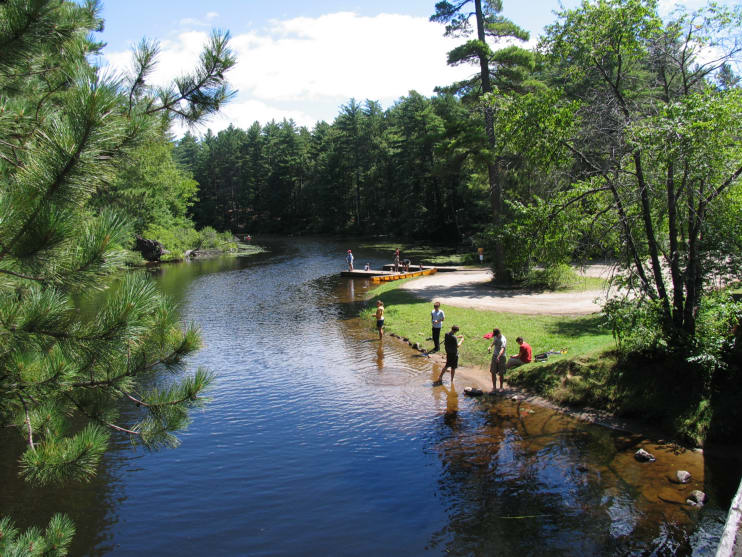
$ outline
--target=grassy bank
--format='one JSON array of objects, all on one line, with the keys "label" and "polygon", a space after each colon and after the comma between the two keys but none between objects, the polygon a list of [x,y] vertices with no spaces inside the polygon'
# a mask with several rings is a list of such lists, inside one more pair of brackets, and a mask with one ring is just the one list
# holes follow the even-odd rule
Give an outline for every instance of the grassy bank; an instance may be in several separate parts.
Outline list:
[{"label": "grassy bank", "polygon": [[[587,355],[595,355],[613,346],[613,340],[610,332],[602,327],[602,318],[597,315],[577,317],[523,315],[448,306],[442,306],[445,313],[444,333],[455,323],[466,338],[460,349],[462,365],[489,367],[490,357],[486,350],[491,341],[481,337],[495,327],[499,327],[508,340],[509,355],[517,353],[516,336],[522,336],[531,345],[535,354],[554,349],[567,349],[567,355],[550,356],[548,363],[551,364],[561,359]],[[372,292],[374,304],[376,299],[381,298],[385,303],[386,331],[396,333],[428,348],[432,348],[432,341],[425,340],[431,336],[430,314],[433,304],[421,300],[405,290],[399,289],[401,280],[381,286]],[[363,311],[363,316],[368,318],[369,327],[373,327],[373,307]],[[534,364],[529,367],[541,367],[546,364]]]},{"label": "grassy bank", "polygon": [[[507,371],[506,380],[511,386],[523,389],[563,405],[596,408],[657,426],[676,439],[690,445],[703,445],[708,438],[727,442],[738,437],[742,415],[738,402],[739,385],[729,380],[727,387],[713,389],[711,396],[701,385],[692,364],[681,359],[668,361],[667,357],[645,352],[621,356],[616,349],[610,330],[603,326],[603,319],[599,314],[577,317],[523,315],[445,306],[444,332],[456,323],[466,339],[461,347],[461,365],[489,368],[490,356],[487,351],[490,341],[481,337],[494,327],[499,327],[508,339],[508,354],[517,353],[516,336],[523,336],[531,345],[535,354],[553,349],[567,349],[567,354],[550,356],[547,362],[531,364]],[[428,349],[432,348],[430,325],[431,302],[421,300],[408,291],[399,289],[401,281],[384,284],[372,292],[368,308],[361,313],[368,320],[370,334],[374,326],[373,314],[376,298],[384,300],[387,333],[396,333]]]}]

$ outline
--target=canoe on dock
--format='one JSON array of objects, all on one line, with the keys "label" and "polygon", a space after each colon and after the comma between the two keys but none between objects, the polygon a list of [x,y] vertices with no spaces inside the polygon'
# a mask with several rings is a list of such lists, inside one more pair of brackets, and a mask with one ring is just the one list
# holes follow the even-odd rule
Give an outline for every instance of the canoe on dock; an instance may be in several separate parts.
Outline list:
[{"label": "canoe on dock", "polygon": [[433,267],[421,270],[418,270],[400,273],[395,273],[391,271],[381,270],[363,270],[343,271],[339,274],[344,277],[353,278],[362,278],[369,279],[377,283],[387,281],[433,274],[438,270]]},{"label": "canoe on dock", "polygon": [[400,273],[396,273],[392,274],[375,276],[370,279],[375,283],[410,278],[433,274],[437,272],[437,269],[435,267],[422,270]]}]

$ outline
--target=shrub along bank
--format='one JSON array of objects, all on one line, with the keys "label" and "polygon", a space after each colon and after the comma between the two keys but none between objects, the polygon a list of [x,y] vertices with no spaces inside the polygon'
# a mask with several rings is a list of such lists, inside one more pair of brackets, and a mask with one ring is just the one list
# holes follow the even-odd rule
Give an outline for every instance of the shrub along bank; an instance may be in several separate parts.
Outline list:
[{"label": "shrub along bank", "polygon": [[[659,426],[669,434],[688,444],[701,445],[708,441],[736,441],[742,432],[739,405],[739,370],[732,353],[726,353],[727,362],[710,375],[702,370],[693,358],[670,354],[658,347],[644,348],[616,345],[611,322],[603,313],[577,317],[523,315],[449,306],[443,306],[445,312],[444,333],[455,323],[466,338],[460,349],[461,365],[488,368],[491,356],[486,351],[491,341],[482,337],[494,327],[500,328],[508,339],[508,355],[517,353],[516,336],[523,336],[532,347],[534,354],[551,350],[567,349],[567,354],[550,356],[546,362],[534,363],[508,371],[506,381],[512,386],[524,389],[561,404],[579,407],[587,406],[611,412],[618,416],[637,419]],[[371,305],[360,314],[373,327],[373,315],[376,299],[384,300],[386,333],[396,333],[430,350],[430,313],[433,305],[400,288],[401,280],[381,286],[372,292]]]}]

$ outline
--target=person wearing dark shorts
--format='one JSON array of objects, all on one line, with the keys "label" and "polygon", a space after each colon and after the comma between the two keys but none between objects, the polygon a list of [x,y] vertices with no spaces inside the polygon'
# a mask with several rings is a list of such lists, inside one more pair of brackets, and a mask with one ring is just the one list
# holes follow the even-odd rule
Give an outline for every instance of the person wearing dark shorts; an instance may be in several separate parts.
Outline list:
[{"label": "person wearing dark shorts", "polygon": [[432,329],[432,337],[434,344],[433,352],[438,352],[440,349],[440,335],[442,327],[442,323],[445,318],[445,314],[440,308],[440,302],[436,301],[434,303],[434,309],[431,313]]},{"label": "person wearing dark shorts", "polygon": [[377,308],[375,316],[377,324],[377,328],[379,335],[380,340],[383,338],[384,330],[383,331],[384,323],[384,306],[382,300],[377,300]]},{"label": "person wearing dark shorts", "polygon": [[446,353],[446,363],[438,378],[434,383],[434,385],[438,385],[442,384],[442,377],[449,368],[451,372],[451,384],[453,385],[456,368],[458,367],[458,350],[464,339],[463,335],[457,337],[456,334],[459,330],[458,326],[454,325],[449,333],[446,333],[444,337],[444,346]]}]

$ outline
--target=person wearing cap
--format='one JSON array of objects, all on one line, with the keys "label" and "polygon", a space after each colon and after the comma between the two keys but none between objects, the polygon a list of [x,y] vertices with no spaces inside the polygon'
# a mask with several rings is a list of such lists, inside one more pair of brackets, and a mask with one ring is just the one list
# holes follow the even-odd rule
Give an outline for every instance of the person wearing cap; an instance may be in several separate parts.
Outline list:
[{"label": "person wearing cap", "polygon": [[348,267],[348,271],[353,271],[353,262],[354,258],[351,249],[347,250],[346,260]]},{"label": "person wearing cap", "polygon": [[446,353],[446,363],[434,385],[441,385],[443,376],[449,368],[451,372],[451,384],[453,385],[456,368],[458,367],[458,349],[463,342],[464,338],[463,335],[457,336],[456,334],[459,330],[459,326],[453,325],[450,332],[445,334],[444,341],[444,346]]},{"label": "person wearing cap", "polygon": [[440,349],[440,335],[442,327],[442,323],[445,318],[445,314],[440,308],[440,301],[434,301],[434,308],[431,313],[432,329],[432,338],[435,346],[431,352],[438,352]]}]

